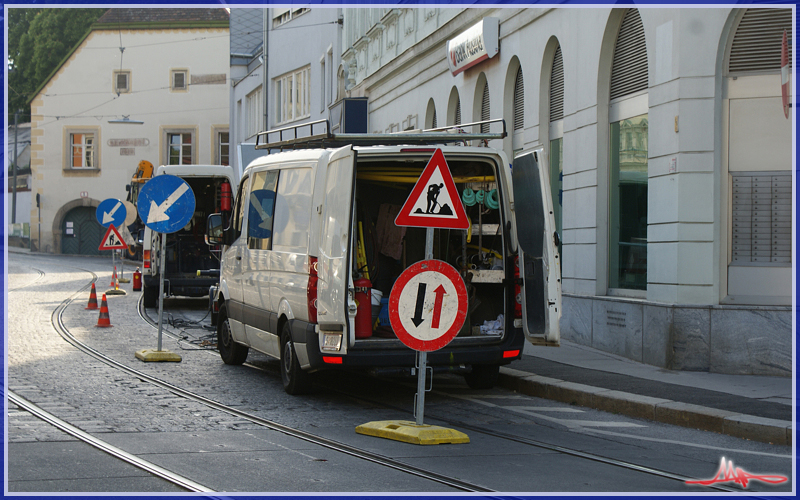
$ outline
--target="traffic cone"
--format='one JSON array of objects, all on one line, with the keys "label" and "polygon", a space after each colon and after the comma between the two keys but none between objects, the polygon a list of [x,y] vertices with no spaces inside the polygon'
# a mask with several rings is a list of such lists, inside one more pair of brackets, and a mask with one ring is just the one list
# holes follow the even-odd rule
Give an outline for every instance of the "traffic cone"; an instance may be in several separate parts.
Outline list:
[{"label": "traffic cone", "polygon": [[109,327],[113,326],[110,322],[107,303],[106,294],[102,294],[102,299],[98,321],[95,327]]},{"label": "traffic cone", "polygon": [[94,310],[98,309],[96,290],[94,282],[91,285],[91,290],[89,299],[88,304],[85,310]]},{"label": "traffic cone", "polygon": [[111,280],[110,286],[113,287],[115,286],[115,282],[117,279],[116,265],[114,268],[113,274]]}]

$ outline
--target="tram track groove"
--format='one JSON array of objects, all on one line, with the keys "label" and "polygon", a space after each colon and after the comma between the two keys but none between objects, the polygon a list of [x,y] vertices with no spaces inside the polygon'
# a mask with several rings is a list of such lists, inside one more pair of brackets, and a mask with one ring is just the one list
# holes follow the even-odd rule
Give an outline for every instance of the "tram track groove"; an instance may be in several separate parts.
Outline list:
[{"label": "tram track groove", "polygon": [[92,275],[92,280],[58,305],[51,315],[51,323],[60,336],[71,345],[88,355],[114,368],[146,382],[166,390],[178,396],[204,405],[208,407],[249,422],[322,447],[401,472],[444,485],[459,491],[478,493],[496,492],[491,489],[429,470],[422,469],[388,457],[316,435],[241,411],[187,390],[121,363],[76,339],[64,324],[63,315],[67,308],[79,294],[90,287],[97,279],[97,275],[90,270],[78,269]]}]

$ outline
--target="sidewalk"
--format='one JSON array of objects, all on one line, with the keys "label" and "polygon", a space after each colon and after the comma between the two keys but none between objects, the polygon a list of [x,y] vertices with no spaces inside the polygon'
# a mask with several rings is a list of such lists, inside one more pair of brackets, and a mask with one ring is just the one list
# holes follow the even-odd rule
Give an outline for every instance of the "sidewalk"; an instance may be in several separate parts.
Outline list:
[{"label": "sidewalk", "polygon": [[557,400],[630,416],[726,434],[752,440],[792,446],[793,380],[789,378],[749,375],[730,375],[702,372],[672,371],[640,363],[571,342],[563,341],[560,347],[542,347],[525,344],[523,359],[501,368],[499,385],[533,396]]}]

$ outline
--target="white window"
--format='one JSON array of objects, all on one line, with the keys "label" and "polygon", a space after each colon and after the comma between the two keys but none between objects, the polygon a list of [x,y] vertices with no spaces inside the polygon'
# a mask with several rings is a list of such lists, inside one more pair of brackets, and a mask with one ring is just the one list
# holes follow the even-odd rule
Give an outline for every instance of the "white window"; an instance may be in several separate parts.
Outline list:
[{"label": "white window", "polygon": [[263,123],[262,88],[260,85],[258,88],[246,96],[246,126],[245,131],[248,138],[254,136],[263,130]]},{"label": "white window", "polygon": [[310,11],[310,9],[305,7],[299,8],[296,7],[292,8],[274,8],[272,12],[273,14],[273,27],[277,27],[282,25],[303,14]]},{"label": "white window", "polygon": [[274,81],[276,110],[275,115],[275,120],[276,124],[284,123],[308,117],[310,116],[310,67],[306,67],[276,78]]},{"label": "white window", "polygon": [[188,88],[188,70],[171,70],[171,89],[174,91],[186,91]]},{"label": "white window", "polygon": [[80,168],[96,168],[96,142],[94,133],[69,133],[70,143],[70,159],[69,168],[75,169]]},{"label": "white window", "polygon": [[193,158],[194,146],[193,134],[190,132],[166,132],[167,148],[167,165],[187,165],[194,164]]},{"label": "white window", "polygon": [[228,130],[223,132],[217,132],[217,164],[222,165],[229,165],[229,134]]},{"label": "white window", "polygon": [[113,91],[118,94],[124,93],[128,93],[131,91],[130,84],[130,71],[115,71],[113,76],[114,82],[114,87]]}]

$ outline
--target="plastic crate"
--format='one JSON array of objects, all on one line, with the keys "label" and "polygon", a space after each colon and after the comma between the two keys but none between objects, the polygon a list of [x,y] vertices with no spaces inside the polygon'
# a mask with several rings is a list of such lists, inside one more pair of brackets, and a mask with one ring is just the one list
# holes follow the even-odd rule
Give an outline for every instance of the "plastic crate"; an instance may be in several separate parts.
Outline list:
[{"label": "plastic crate", "polygon": [[390,326],[389,312],[388,309],[389,302],[389,298],[381,298],[381,308],[378,321],[380,326]]}]

